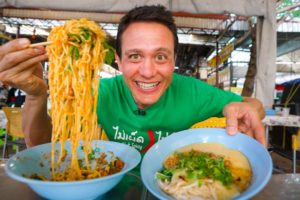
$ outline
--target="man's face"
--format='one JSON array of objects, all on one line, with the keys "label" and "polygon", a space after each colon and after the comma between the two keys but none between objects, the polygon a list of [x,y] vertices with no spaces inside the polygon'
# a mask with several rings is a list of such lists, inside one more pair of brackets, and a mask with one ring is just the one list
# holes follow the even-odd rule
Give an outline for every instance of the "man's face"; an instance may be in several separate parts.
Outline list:
[{"label": "man's face", "polygon": [[157,102],[158,100],[166,90],[172,81],[172,76],[174,69],[175,62],[174,53],[174,45],[173,34],[168,28],[161,24],[152,22],[136,22],[128,26],[122,36],[122,59],[116,57],[118,64],[120,70],[123,74],[125,82],[130,89],[137,105],[141,110]]}]

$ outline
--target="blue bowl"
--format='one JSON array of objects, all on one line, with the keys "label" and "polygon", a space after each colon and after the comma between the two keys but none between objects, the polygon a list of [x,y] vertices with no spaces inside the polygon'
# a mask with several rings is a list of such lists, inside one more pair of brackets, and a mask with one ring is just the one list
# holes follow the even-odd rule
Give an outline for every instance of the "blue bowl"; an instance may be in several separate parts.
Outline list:
[{"label": "blue bowl", "polygon": [[[36,180],[24,177],[23,175],[30,175],[36,173],[50,179],[51,175],[50,166],[51,168],[51,143],[41,145],[21,151],[9,159],[5,167],[6,174],[12,178],[18,181],[28,184],[37,194],[46,199],[65,200],[82,200],[98,198],[118,184],[125,174],[138,165],[141,159],[140,153],[135,149],[127,145],[110,141],[93,141],[93,148],[99,150],[99,152],[108,152],[112,151],[117,156],[124,161],[125,165],[121,171],[115,174],[104,177],[79,181],[67,181],[63,182],[47,181]],[[70,143],[67,141],[65,150],[70,151]],[[83,153],[81,149],[78,152],[79,158],[83,158]],[[69,159],[69,152],[65,163],[66,164]],[[60,145],[55,145],[58,150]]]},{"label": "blue bowl", "polygon": [[141,169],[141,176],[144,184],[153,195],[162,200],[174,199],[162,191],[159,187],[155,178],[155,173],[163,168],[162,164],[165,158],[171,153],[180,148],[193,143],[218,143],[222,144],[228,148],[237,150],[243,153],[249,160],[252,170],[252,178],[251,185],[242,193],[233,199],[249,199],[262,190],[271,178],[273,166],[271,157],[267,150],[258,142],[252,138],[244,134],[239,133],[235,136],[231,136],[226,133],[224,129],[214,128],[202,128],[198,129],[191,129],[175,133],[159,141],[149,149],[142,160]]}]

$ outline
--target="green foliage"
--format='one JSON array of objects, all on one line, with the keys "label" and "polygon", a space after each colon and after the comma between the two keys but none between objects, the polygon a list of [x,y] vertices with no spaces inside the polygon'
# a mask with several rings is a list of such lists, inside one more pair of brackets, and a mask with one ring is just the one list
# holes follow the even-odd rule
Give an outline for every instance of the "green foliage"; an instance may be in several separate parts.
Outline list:
[{"label": "green foliage", "polygon": [[[292,10],[288,11],[287,11],[280,13],[277,14],[277,17],[280,18],[288,13],[289,13],[290,17],[293,18],[299,18],[300,16],[300,9],[299,7]],[[292,6],[292,5],[300,2],[300,0],[285,0],[275,9],[279,10],[284,8],[288,6]]]},{"label": "green foliage", "polygon": [[105,44],[103,44],[105,49],[107,49],[107,52],[105,57],[104,62],[105,63],[109,65],[111,65],[113,63],[115,54],[115,50],[112,46],[107,43],[107,42],[107,41],[103,43]]}]

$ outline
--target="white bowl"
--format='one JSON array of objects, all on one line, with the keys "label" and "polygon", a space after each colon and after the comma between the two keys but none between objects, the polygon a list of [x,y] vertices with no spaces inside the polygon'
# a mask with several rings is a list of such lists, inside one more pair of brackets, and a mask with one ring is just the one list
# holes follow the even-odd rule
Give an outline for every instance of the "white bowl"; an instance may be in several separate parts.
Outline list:
[{"label": "white bowl", "polygon": [[173,198],[162,191],[159,187],[155,178],[155,173],[163,168],[163,162],[169,154],[182,147],[195,143],[218,143],[222,144],[228,148],[237,150],[243,153],[249,160],[252,170],[252,176],[251,185],[242,193],[233,199],[249,199],[262,190],[271,178],[273,166],[271,157],[267,150],[262,145],[252,138],[244,134],[239,133],[235,136],[231,136],[226,133],[224,129],[214,128],[201,128],[199,129],[191,129],[175,133],[161,140],[154,145],[146,152],[141,165],[141,175],[143,183],[152,194],[161,200],[169,200]]},{"label": "white bowl", "polygon": [[[30,175],[36,173],[50,179],[51,175],[51,161],[50,157],[51,147],[51,143],[41,145],[30,148],[20,152],[9,159],[5,167],[6,174],[16,180],[27,184],[38,194],[42,197],[47,199],[64,200],[79,200],[94,199],[106,193],[119,183],[125,174],[137,166],[141,159],[140,153],[135,149],[127,145],[110,141],[93,141],[93,148],[100,148],[100,152],[107,152],[111,151],[122,160],[125,164],[124,168],[118,173],[104,177],[79,181],[58,182],[52,181],[44,181],[27,178],[23,175]],[[78,152],[79,158],[83,157],[83,152],[79,148]],[[70,143],[66,142],[66,150],[70,152]],[[59,144],[55,147],[59,150]]]}]

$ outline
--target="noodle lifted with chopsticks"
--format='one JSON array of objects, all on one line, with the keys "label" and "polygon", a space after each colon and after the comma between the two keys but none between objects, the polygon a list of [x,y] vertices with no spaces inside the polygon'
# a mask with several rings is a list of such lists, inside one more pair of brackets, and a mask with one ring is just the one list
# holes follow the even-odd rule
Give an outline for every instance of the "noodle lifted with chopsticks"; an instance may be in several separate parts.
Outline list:
[{"label": "noodle lifted with chopsticks", "polygon": [[[53,129],[52,130],[52,177],[54,181],[77,180],[81,180],[85,178],[87,173],[92,177],[98,177],[102,175],[97,171],[91,168],[88,156],[92,151],[91,139],[98,133],[97,117],[96,112],[99,79],[98,74],[101,66],[104,61],[105,51],[103,44],[105,37],[104,31],[94,22],[84,18],[79,20],[73,20],[67,21],[64,25],[53,28],[47,40],[54,43],[46,48],[49,55],[49,79],[51,106],[51,113]],[[65,141],[70,139],[71,147],[71,165],[63,172],[57,172],[56,170],[65,157],[66,152],[64,148]],[[84,171],[85,177],[83,174],[83,170],[78,161],[77,150],[81,139],[83,142],[84,160],[86,164]],[[54,147],[56,142],[60,142],[61,148],[59,159],[55,162],[54,157]]]}]

